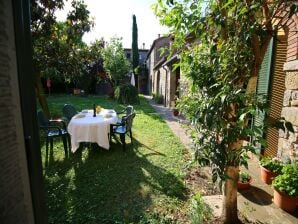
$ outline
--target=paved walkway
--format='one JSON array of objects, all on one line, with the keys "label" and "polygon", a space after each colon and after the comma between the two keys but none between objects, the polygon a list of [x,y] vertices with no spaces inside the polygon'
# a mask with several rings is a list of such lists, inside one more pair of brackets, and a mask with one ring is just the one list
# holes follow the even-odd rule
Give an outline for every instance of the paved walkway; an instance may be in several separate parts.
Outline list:
[{"label": "paved walkway", "polygon": [[[260,171],[258,159],[255,155],[252,155],[248,163],[249,168],[248,172],[252,175],[253,179],[252,185],[250,189],[238,192],[238,209],[242,215],[244,215],[250,222],[255,223],[278,224],[294,224],[298,223],[298,209],[294,214],[290,214],[276,207],[272,200],[273,194],[273,190],[271,186],[261,182],[260,175]],[[148,100],[151,105],[164,119],[173,132],[175,134],[179,137],[181,141],[188,149],[192,149],[192,143],[187,130],[183,125],[186,121],[182,116],[173,117],[172,110],[154,102],[150,96],[145,96]],[[207,198],[207,203],[209,203],[214,210],[216,216],[219,216],[221,212],[221,195],[215,195]]]},{"label": "paved walkway", "polygon": [[175,135],[179,137],[182,143],[189,149],[193,148],[192,147],[192,143],[191,139],[187,133],[188,131],[187,129],[182,127],[183,125],[186,121],[183,116],[174,116],[172,112],[172,109],[164,107],[163,105],[159,104],[157,104],[153,101],[151,96],[144,96],[149,102],[154,109],[159,113],[166,122],[168,125],[172,130]]}]

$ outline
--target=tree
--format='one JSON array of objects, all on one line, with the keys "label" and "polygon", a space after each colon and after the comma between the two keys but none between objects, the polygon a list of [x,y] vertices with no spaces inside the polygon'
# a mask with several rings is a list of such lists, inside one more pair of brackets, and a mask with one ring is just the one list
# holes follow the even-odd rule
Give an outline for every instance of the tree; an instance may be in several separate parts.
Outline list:
[{"label": "tree", "polygon": [[123,80],[125,75],[129,72],[129,68],[130,68],[129,62],[126,58],[124,50],[122,45],[122,41],[121,38],[120,38],[115,37],[111,38],[109,43],[102,50],[102,56],[104,61],[103,65],[105,70],[109,73],[110,77],[113,81],[114,86],[118,85],[121,80]]},{"label": "tree", "polygon": [[69,12],[65,23],[57,23],[55,13],[59,9],[63,9],[64,5],[63,0],[35,1],[31,0],[31,28],[33,51],[33,60],[36,92],[39,102],[44,112],[49,116],[49,111],[46,99],[43,93],[41,78],[50,73],[60,75],[62,74],[70,79],[80,73],[83,67],[81,57],[80,48],[84,48],[84,44],[82,41],[82,37],[84,33],[90,31],[93,25],[93,21],[89,17],[89,12],[83,1],[77,0],[72,0],[71,4],[73,9]]},{"label": "tree", "polygon": [[[155,7],[155,13],[161,18],[161,23],[170,27],[170,31],[175,38],[170,51],[180,51],[180,65],[182,72],[192,81],[188,94],[180,101],[180,109],[184,111],[189,118],[195,118],[197,122],[193,138],[196,144],[196,158],[201,165],[211,165],[213,182],[220,178],[220,183],[224,183],[223,194],[223,217],[226,223],[234,223],[237,218],[237,181],[239,173],[239,165],[247,165],[248,152],[255,152],[255,145],[261,141],[262,127],[252,124],[251,128],[247,125],[249,117],[256,115],[259,111],[264,109],[264,103],[261,97],[257,96],[252,91],[247,91],[246,87],[251,85],[258,75],[269,41],[283,22],[297,12],[297,7],[289,1],[237,0],[213,0],[209,1],[197,0],[159,0]],[[245,147],[243,143],[249,136],[252,140]]]},{"label": "tree", "polygon": [[103,66],[103,58],[101,54],[101,52],[104,47],[104,40],[103,38],[100,40],[96,40],[92,42],[89,48],[90,59],[89,68],[89,83],[88,88],[89,92],[94,93],[96,93],[96,85],[100,80],[105,79],[103,80],[108,80],[108,78]]},{"label": "tree", "polygon": [[[138,72],[139,64],[139,59],[138,42],[138,30],[136,21],[136,17],[137,16],[133,15],[133,19],[132,34],[132,62],[133,72],[136,74],[140,73]],[[136,87],[138,90],[138,76],[136,75],[135,78]]]},{"label": "tree", "polygon": [[55,22],[55,18],[54,13],[57,9],[62,9],[64,5],[63,0],[53,1],[45,3],[45,2],[30,0],[31,10],[31,28],[33,51],[33,61],[35,80],[35,84],[36,94],[40,104],[44,112],[49,116],[49,111],[47,103],[43,93],[43,89],[41,81],[41,70],[43,66],[43,62],[47,60],[46,54],[44,54],[45,49],[47,49],[48,45],[45,45],[51,37],[51,28]]}]

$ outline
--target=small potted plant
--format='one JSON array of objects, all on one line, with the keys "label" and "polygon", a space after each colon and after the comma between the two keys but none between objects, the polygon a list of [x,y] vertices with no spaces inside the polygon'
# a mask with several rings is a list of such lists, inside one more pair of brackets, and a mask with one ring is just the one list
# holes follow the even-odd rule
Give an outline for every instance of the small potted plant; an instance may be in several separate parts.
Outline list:
[{"label": "small potted plant", "polygon": [[249,188],[252,180],[252,178],[249,173],[248,173],[244,171],[240,171],[239,174],[239,178],[237,183],[237,187],[239,191],[240,190]]},{"label": "small potted plant", "polygon": [[274,196],[273,200],[276,205],[284,210],[288,212],[294,212],[298,203],[298,164],[288,164],[284,166],[282,170],[282,174],[278,176],[274,179],[272,183],[274,190]]},{"label": "small potted plant", "polygon": [[261,180],[267,184],[271,184],[273,179],[281,172],[283,165],[280,161],[276,158],[263,157],[260,161],[261,169]]},{"label": "small potted plant", "polygon": [[177,108],[173,108],[172,110],[173,112],[173,116],[178,116],[179,114],[179,110]]}]

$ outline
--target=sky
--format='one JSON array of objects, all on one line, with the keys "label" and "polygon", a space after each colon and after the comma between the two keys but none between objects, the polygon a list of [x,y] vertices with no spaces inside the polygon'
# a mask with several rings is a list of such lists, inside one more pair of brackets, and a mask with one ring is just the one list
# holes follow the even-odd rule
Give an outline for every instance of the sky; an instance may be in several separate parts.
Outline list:
[{"label": "sky", "polygon": [[[113,36],[122,37],[122,40],[124,48],[131,48],[132,40],[132,15],[135,13],[138,30],[138,45],[141,50],[143,47],[143,43],[145,43],[145,49],[149,49],[155,39],[158,38],[158,34],[166,34],[168,29],[160,25],[158,20],[150,7],[153,3],[157,2],[157,0],[84,0],[90,13],[90,17],[94,17],[95,25],[93,30],[83,36],[83,42],[89,43],[102,37],[107,41]],[[66,15],[70,8],[70,1],[68,1],[63,11],[59,11],[56,15],[58,20],[62,21],[66,19]]]}]

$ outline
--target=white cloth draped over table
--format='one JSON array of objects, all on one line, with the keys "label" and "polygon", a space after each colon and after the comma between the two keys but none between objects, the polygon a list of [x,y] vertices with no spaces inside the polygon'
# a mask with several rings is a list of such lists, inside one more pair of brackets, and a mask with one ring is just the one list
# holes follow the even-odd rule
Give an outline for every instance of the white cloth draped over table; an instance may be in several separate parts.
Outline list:
[{"label": "white cloth draped over table", "polygon": [[109,140],[110,124],[115,124],[118,120],[116,112],[113,110],[102,109],[100,113],[93,117],[93,110],[84,111],[77,115],[72,118],[68,126],[68,131],[71,136],[71,151],[74,153],[79,147],[80,142],[88,142],[97,143],[101,147],[106,148],[104,149],[109,149],[110,145],[109,144]]}]

